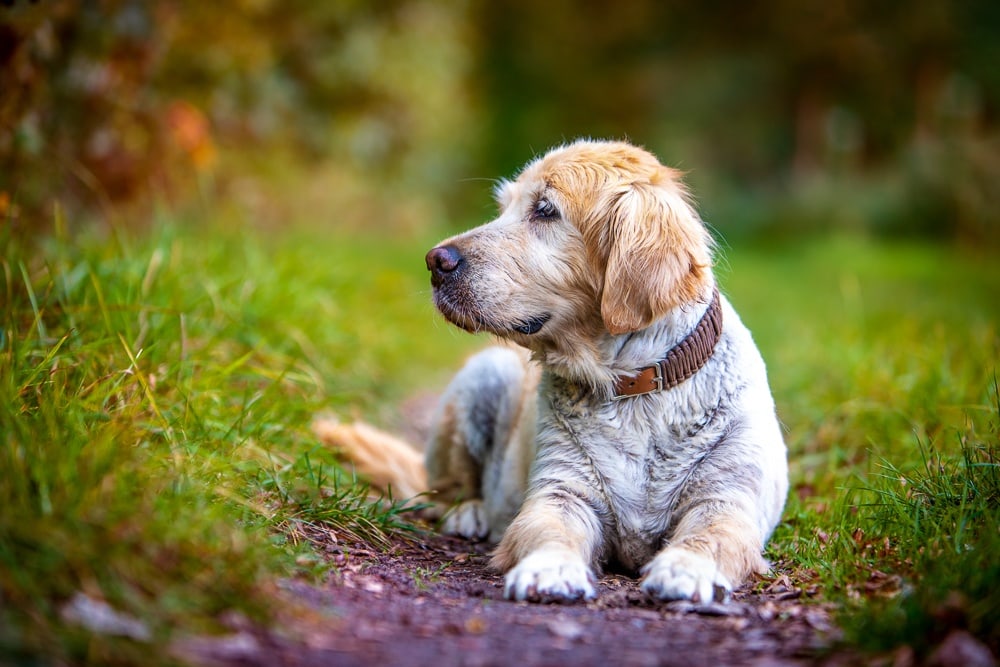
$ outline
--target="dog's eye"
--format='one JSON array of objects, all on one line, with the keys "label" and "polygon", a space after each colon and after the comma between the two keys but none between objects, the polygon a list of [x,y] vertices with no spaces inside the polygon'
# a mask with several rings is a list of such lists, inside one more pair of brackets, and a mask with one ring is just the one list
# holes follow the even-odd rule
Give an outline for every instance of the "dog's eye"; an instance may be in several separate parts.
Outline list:
[{"label": "dog's eye", "polygon": [[540,198],[536,203],[531,216],[536,219],[553,219],[559,217],[559,211],[552,202],[545,198]]}]

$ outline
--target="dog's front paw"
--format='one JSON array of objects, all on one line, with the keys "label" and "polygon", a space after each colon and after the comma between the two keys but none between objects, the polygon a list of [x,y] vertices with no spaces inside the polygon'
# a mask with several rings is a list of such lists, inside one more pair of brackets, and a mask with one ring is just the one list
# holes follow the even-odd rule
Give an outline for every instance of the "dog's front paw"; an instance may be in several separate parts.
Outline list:
[{"label": "dog's front paw", "polygon": [[508,599],[523,601],[542,602],[585,600],[591,600],[596,598],[593,575],[587,565],[576,555],[569,551],[557,550],[541,550],[532,553],[523,559],[506,575],[504,595]]},{"label": "dog's front paw", "polygon": [[651,597],[662,600],[687,600],[704,603],[728,600],[732,587],[726,577],[719,572],[716,563],[710,558],[679,548],[668,548],[660,553],[642,569],[644,576],[641,586],[642,590]]},{"label": "dog's front paw", "polygon": [[482,499],[464,501],[449,510],[443,519],[441,526],[441,532],[448,535],[455,535],[470,539],[481,540],[486,538],[491,533]]}]

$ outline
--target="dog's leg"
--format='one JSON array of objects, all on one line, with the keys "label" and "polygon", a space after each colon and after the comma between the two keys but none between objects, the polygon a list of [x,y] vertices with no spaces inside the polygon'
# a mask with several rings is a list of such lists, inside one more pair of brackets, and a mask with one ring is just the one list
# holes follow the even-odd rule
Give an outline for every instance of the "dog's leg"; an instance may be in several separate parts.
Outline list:
[{"label": "dog's leg", "polygon": [[442,397],[427,448],[426,461],[430,486],[437,493],[436,500],[442,508],[450,507],[444,514],[441,528],[443,532],[475,539],[498,539],[521,504],[533,447],[535,372],[526,364],[526,355],[513,349],[496,347],[488,349],[472,357],[453,379]]},{"label": "dog's leg", "polygon": [[706,602],[725,598],[753,572],[766,572],[769,566],[762,556],[763,546],[780,517],[788,487],[785,448],[768,393],[755,393],[761,403],[748,405],[743,420],[729,423],[728,435],[718,442],[689,475],[684,492],[673,511],[675,521],[660,552],[643,568],[642,588],[650,596],[659,599],[686,599]]},{"label": "dog's leg", "polygon": [[573,494],[556,491],[536,493],[528,498],[515,519],[504,535],[491,563],[494,568],[507,572],[504,593],[507,599],[541,601],[592,599],[596,598],[595,581],[592,565],[597,559],[602,531],[601,523],[594,510],[580,497]]},{"label": "dog's leg", "polygon": [[750,514],[728,503],[706,501],[686,511],[667,544],[643,569],[642,590],[651,597],[663,600],[685,599],[704,603],[727,600],[734,586],[739,584],[752,572],[766,571],[767,565],[761,555],[763,539],[760,535],[760,529]]}]

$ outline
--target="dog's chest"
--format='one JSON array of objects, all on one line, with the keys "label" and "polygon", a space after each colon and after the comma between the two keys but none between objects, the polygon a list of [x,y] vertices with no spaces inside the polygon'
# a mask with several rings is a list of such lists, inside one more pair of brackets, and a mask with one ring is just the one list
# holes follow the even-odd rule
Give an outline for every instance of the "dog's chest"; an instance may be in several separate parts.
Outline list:
[{"label": "dog's chest", "polygon": [[685,482],[722,433],[716,410],[674,410],[650,409],[652,403],[636,404],[625,409],[621,404],[588,407],[577,402],[560,405],[556,402],[552,407],[558,413],[551,416],[574,446],[562,455],[573,456],[580,470],[593,476],[597,502],[607,507],[610,514],[607,541],[615,557],[627,568],[637,569],[652,558],[669,535],[678,501],[683,498]]},{"label": "dog's chest", "polygon": [[[713,441],[713,433],[706,433],[705,423],[691,422],[680,424],[643,424],[648,430],[638,438],[621,437],[621,431],[607,430],[602,439],[588,443],[595,466],[603,477],[608,480],[607,489],[608,502],[616,520],[614,545],[617,557],[625,567],[635,569],[647,562],[663,545],[663,539],[669,536],[679,501],[683,498],[685,483]],[[641,428],[637,425],[630,429],[634,432]]]}]

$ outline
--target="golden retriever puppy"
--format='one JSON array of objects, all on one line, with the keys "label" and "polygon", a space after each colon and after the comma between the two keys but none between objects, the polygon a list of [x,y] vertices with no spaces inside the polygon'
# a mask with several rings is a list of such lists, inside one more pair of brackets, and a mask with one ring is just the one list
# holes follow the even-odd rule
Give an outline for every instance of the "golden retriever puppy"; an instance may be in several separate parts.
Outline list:
[{"label": "golden retriever puppy", "polygon": [[555,149],[527,165],[516,179],[496,187],[500,216],[485,225],[446,240],[426,254],[437,307],[450,322],[471,332],[486,331],[521,347],[493,347],[471,358],[443,394],[426,451],[425,469],[402,473],[397,461],[414,455],[406,445],[366,426],[317,422],[317,432],[380,481],[411,489],[426,485],[449,509],[441,526],[447,532],[499,541],[491,565],[506,573],[505,597],[537,601],[594,599],[596,572],[610,560],[643,575],[642,589],[655,599],[721,600],[750,573],[767,567],[760,554],[780,516],[788,488],[786,452],[761,357],[747,329],[714,283],[710,236],[693,209],[677,172],[661,165],[653,155],[628,143],[583,140]]}]

